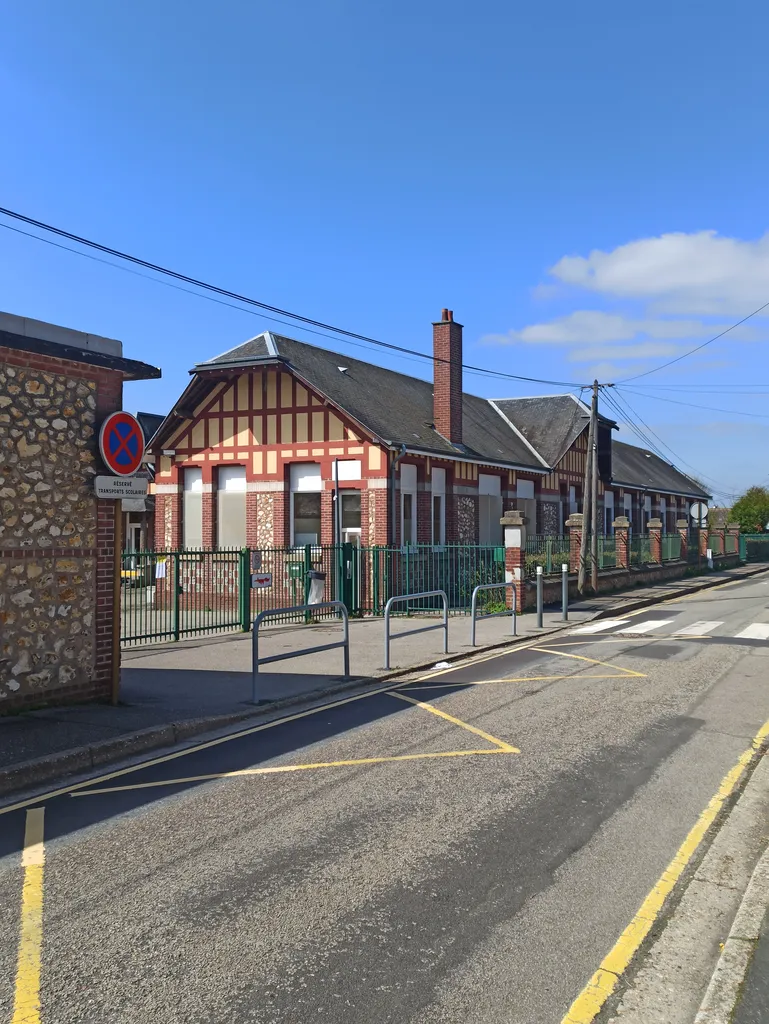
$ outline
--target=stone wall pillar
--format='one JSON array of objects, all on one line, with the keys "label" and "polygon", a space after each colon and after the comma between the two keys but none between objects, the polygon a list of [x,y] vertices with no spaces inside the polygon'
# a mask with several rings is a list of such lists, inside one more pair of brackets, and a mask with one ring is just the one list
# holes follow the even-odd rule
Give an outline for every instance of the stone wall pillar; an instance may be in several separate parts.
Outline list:
[{"label": "stone wall pillar", "polygon": [[662,521],[658,518],[653,518],[648,521],[647,527],[650,543],[650,560],[654,563],[662,564]]},{"label": "stone wall pillar", "polygon": [[[524,517],[518,511],[510,510],[505,512],[500,522],[503,528],[503,534],[505,550],[505,576],[506,582],[514,582],[516,598],[515,611],[520,614],[523,610],[524,598],[524,567],[526,540],[526,529]],[[506,594],[507,607],[513,608],[512,593],[508,590]]]},{"label": "stone wall pillar", "polygon": [[583,528],[583,513],[572,513],[567,520],[565,525],[569,535],[570,541],[570,572],[579,572],[581,543]]},{"label": "stone wall pillar", "polygon": [[733,540],[733,546],[734,552],[739,553],[740,547],[740,524],[735,522],[727,523],[727,533]]},{"label": "stone wall pillar", "polygon": [[628,569],[629,565],[629,540],[630,520],[625,516],[621,516],[616,518],[613,522],[616,550],[616,567],[619,569]]},{"label": "stone wall pillar", "polygon": [[685,561],[689,558],[688,557],[689,529],[689,524],[688,520],[683,518],[676,520],[676,528],[680,536],[681,548],[680,558]]}]

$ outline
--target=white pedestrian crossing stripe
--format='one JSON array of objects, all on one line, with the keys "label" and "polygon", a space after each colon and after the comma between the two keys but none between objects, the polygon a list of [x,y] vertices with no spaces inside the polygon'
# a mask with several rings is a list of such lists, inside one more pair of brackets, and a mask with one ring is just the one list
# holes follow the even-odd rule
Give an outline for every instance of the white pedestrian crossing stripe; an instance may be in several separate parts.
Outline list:
[{"label": "white pedestrian crossing stripe", "polygon": [[[723,620],[700,620],[683,627],[669,631],[676,619],[653,619],[629,625],[631,618],[599,620],[569,631],[568,635],[580,634],[585,635],[596,634],[610,631],[621,637],[643,636],[660,630],[662,635],[672,638],[696,638],[708,636],[724,625]],[[732,638],[750,640],[769,641],[769,623],[752,623],[743,628],[740,632],[734,633]],[[727,634],[723,637],[728,638],[732,634]]]},{"label": "white pedestrian crossing stripe", "polygon": [[705,620],[695,622],[690,625],[674,631],[672,636],[701,636],[710,633],[718,627],[723,625],[724,621],[712,621]]},{"label": "white pedestrian crossing stripe", "polygon": [[629,619],[618,619],[616,620],[606,619],[586,625],[572,631],[575,634],[592,634],[619,627],[630,621]]},{"label": "white pedestrian crossing stripe", "polygon": [[735,634],[735,638],[744,639],[769,640],[769,624],[761,623],[752,623],[740,632]]},{"label": "white pedestrian crossing stripe", "polygon": [[653,620],[642,622],[620,630],[625,635],[639,635],[648,633],[654,630],[662,628],[669,625],[675,621],[672,618],[665,620]]}]

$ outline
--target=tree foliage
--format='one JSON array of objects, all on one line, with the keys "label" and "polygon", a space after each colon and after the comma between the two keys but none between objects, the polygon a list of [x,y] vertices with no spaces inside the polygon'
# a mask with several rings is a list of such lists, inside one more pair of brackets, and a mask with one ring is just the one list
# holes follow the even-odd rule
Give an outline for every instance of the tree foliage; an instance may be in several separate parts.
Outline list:
[{"label": "tree foliage", "polygon": [[742,533],[761,533],[766,532],[766,526],[769,521],[769,489],[759,486],[753,486],[732,506],[730,519],[735,522],[739,522]]}]

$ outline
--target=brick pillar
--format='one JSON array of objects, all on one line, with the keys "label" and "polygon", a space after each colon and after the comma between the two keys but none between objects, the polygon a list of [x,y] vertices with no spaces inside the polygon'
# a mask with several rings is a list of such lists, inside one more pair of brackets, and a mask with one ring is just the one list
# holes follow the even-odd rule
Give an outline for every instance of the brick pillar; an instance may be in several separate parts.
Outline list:
[{"label": "brick pillar", "polygon": [[707,554],[708,544],[708,536],[709,536],[707,527],[704,527],[699,530],[699,547],[701,556],[705,558]]},{"label": "brick pillar", "polygon": [[417,544],[422,545],[430,545],[432,542],[432,496],[431,492],[422,490],[417,492],[416,498],[417,508]]},{"label": "brick pillar", "polygon": [[257,525],[258,521],[257,492],[253,490],[247,490],[246,495],[246,546],[253,549],[258,547],[258,532]]},{"label": "brick pillar", "polygon": [[215,496],[212,483],[203,483],[203,492],[201,496],[202,516],[202,545],[203,549],[214,549],[216,546],[216,530],[215,523],[216,519],[215,510]]},{"label": "brick pillar", "polygon": [[647,527],[650,541],[650,556],[651,562],[655,563],[662,564],[662,521],[658,518],[653,518],[648,521]]},{"label": "brick pillar", "polygon": [[330,490],[325,490],[321,492],[321,536],[320,541],[322,545],[331,545],[335,543],[334,502],[333,492]]},{"label": "brick pillar", "polygon": [[682,560],[686,561],[688,557],[689,529],[689,524],[688,519],[676,519],[676,528],[680,536],[681,546],[681,552],[680,556]]},{"label": "brick pillar", "polygon": [[579,572],[581,543],[583,528],[583,513],[572,513],[566,522],[565,526],[569,534],[570,542],[570,572]]},{"label": "brick pillar", "polygon": [[630,564],[629,553],[629,542],[630,520],[625,516],[621,516],[616,518],[613,522],[616,550],[616,567],[619,569],[628,569]]},{"label": "brick pillar", "polygon": [[733,548],[734,546],[734,552],[739,553],[740,549],[740,524],[735,522],[727,524],[727,534],[734,539]]},{"label": "brick pillar", "polygon": [[[520,614],[523,610],[524,596],[524,567],[526,540],[526,528],[523,516],[518,511],[506,511],[500,522],[503,528],[505,555],[506,582],[514,582],[516,595],[516,612]],[[512,608],[512,595],[509,589],[506,593],[507,607]]]}]

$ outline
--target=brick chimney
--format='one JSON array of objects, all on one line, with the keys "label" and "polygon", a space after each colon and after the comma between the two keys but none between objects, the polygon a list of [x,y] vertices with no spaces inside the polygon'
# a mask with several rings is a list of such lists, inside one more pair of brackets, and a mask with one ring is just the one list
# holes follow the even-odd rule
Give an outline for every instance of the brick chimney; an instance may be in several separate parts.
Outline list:
[{"label": "brick chimney", "polygon": [[454,444],[462,444],[462,325],[453,320],[453,311],[443,308],[441,320],[433,323],[434,385],[434,422],[436,430]]}]

